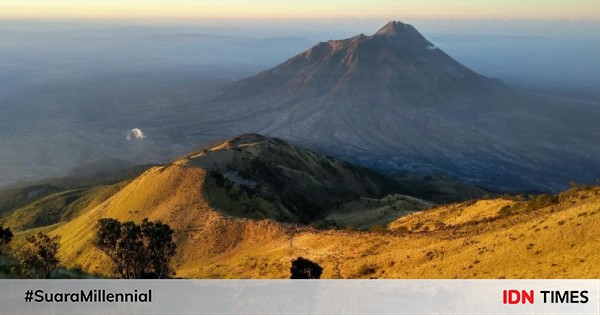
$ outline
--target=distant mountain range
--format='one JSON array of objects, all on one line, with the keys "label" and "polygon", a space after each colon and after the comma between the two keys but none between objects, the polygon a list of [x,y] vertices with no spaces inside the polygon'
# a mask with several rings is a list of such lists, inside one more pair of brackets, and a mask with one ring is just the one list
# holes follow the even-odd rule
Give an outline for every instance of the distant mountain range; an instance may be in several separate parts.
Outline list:
[{"label": "distant mountain range", "polygon": [[600,174],[600,106],[535,97],[512,90],[498,80],[487,78],[460,64],[426,39],[413,26],[391,21],[372,36],[360,35],[344,40],[332,40],[320,43],[274,68],[227,86],[202,105],[204,110],[195,134],[228,136],[248,132],[253,132],[279,137],[323,153],[339,157],[390,174],[405,170],[426,173],[442,171],[487,188],[504,191],[557,191],[575,179],[592,183]]}]

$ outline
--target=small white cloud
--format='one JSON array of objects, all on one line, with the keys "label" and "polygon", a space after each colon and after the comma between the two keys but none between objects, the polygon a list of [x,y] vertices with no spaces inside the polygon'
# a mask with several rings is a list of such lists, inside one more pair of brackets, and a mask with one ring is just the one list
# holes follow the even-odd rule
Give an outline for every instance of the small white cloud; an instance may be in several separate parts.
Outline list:
[{"label": "small white cloud", "polygon": [[139,140],[146,138],[146,137],[140,128],[134,128],[130,130],[129,130],[126,136],[126,138],[128,141]]}]

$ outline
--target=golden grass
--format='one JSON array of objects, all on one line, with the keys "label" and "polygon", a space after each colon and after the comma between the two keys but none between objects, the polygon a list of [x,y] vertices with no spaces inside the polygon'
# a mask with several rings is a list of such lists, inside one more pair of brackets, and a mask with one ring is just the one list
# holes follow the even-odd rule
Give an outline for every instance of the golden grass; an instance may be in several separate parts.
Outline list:
[{"label": "golden grass", "polygon": [[[60,257],[67,267],[79,265],[89,272],[108,275],[110,268],[109,260],[90,244],[97,219],[109,217],[124,221],[129,220],[140,221],[144,218],[164,221],[176,230],[177,253],[172,264],[178,277],[193,278],[288,278],[290,261],[301,255],[322,265],[327,278],[600,278],[600,240],[597,233],[600,227],[600,187],[563,194],[559,203],[539,209],[527,209],[523,203],[503,199],[487,200],[444,206],[406,216],[392,223],[388,232],[360,232],[329,230],[323,231],[265,220],[260,221],[227,217],[212,208],[204,195],[206,171],[201,168],[175,164],[150,169],[108,200],[54,230],[51,234],[62,235]],[[518,210],[504,215],[501,208],[513,206]]]},{"label": "golden grass", "polygon": [[15,232],[12,241],[11,239],[10,247],[14,250],[21,248],[22,246],[26,244],[26,238],[34,235],[38,233],[42,233],[46,234],[51,232],[62,225],[64,223],[58,223],[56,224],[42,227],[38,228],[29,229],[29,230]]},{"label": "golden grass", "polygon": [[361,198],[357,200],[343,204],[337,209],[325,217],[322,222],[328,221],[333,222],[339,227],[346,227],[351,226],[360,229],[367,229],[376,226],[384,226],[394,221],[400,217],[432,207],[435,204],[416,198],[402,195],[394,194],[381,199]]},{"label": "golden grass", "polygon": [[76,189],[64,191],[47,196],[30,204],[16,210],[11,213],[3,219],[2,225],[10,228],[14,231],[19,231],[46,226],[68,221],[86,211],[95,207],[103,202],[126,186],[127,182],[123,182],[105,186],[100,186],[87,189]]}]

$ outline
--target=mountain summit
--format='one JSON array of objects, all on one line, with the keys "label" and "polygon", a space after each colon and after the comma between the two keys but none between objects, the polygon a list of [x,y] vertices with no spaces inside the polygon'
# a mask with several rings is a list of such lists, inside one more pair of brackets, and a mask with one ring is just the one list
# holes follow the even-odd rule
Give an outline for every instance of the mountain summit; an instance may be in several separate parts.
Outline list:
[{"label": "mountain summit", "polygon": [[381,29],[375,33],[375,35],[384,36],[398,36],[402,34],[419,35],[420,37],[420,33],[411,25],[403,23],[399,21],[391,21],[384,25]]},{"label": "mountain summit", "polygon": [[[244,133],[258,133],[281,138],[314,150],[388,173],[406,170],[422,172],[441,171],[495,190],[527,190],[558,191],[574,178],[592,182],[600,173],[600,148],[583,144],[600,143],[600,131],[596,123],[600,118],[600,109],[596,107],[528,95],[515,91],[498,81],[479,74],[458,62],[430,42],[412,26],[399,22],[390,22],[371,36],[362,34],[346,39],[321,42],[273,68],[227,86],[210,101],[202,115],[204,120],[198,130],[202,135],[218,133],[220,137]],[[567,121],[576,122],[578,128],[571,128]]]},{"label": "mountain summit", "polygon": [[[361,34],[345,40],[331,40],[320,43],[274,68],[236,84],[222,99],[231,100],[269,95],[285,95],[285,99],[302,100],[326,96],[338,98],[352,98],[352,103],[360,102],[369,107],[375,102],[383,104],[393,102],[397,104],[432,106],[447,106],[453,102],[460,106],[465,106],[463,94],[474,91],[495,94],[502,93],[503,87],[463,66],[438,49],[420,34],[413,26],[399,22],[390,22],[372,36]],[[485,106],[489,102],[479,102],[478,106]]]},{"label": "mountain summit", "polygon": [[434,46],[427,40],[411,25],[396,21],[392,21],[383,26],[380,30],[376,32],[374,36],[385,37],[391,38],[402,42],[406,45],[410,45],[414,47],[418,47],[422,48]]}]

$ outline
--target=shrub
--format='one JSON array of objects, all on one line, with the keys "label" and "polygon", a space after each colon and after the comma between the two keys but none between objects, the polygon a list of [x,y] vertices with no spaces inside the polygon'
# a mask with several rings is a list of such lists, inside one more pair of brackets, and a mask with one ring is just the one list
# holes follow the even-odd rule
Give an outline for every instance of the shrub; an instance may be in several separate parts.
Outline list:
[{"label": "shrub", "polygon": [[3,228],[1,225],[0,228],[0,255],[2,252],[3,247],[9,244],[13,237],[13,235],[12,231],[8,228]]},{"label": "shrub", "polygon": [[100,219],[98,223],[93,244],[102,251],[112,260],[114,267],[113,271],[115,276],[126,279],[154,278],[159,279],[169,277],[170,273],[169,263],[176,250],[176,246],[172,239],[174,232],[168,225],[160,222],[151,222],[144,218],[140,226],[132,222],[122,223],[114,219]]},{"label": "shrub", "polygon": [[367,276],[376,273],[377,269],[377,267],[373,265],[362,265],[359,269],[358,271],[358,275],[361,276]]},{"label": "shrub", "polygon": [[508,205],[504,205],[499,211],[498,214],[502,216],[506,216],[511,214],[512,212],[512,207]]},{"label": "shrub", "polygon": [[543,208],[557,203],[559,199],[555,196],[550,196],[546,194],[539,194],[541,195],[532,196],[530,201],[528,202],[527,206],[529,210],[535,210]]},{"label": "shrub", "polygon": [[394,231],[398,234],[402,235],[406,234],[410,232],[408,228],[404,226],[400,226],[402,227],[399,227]]},{"label": "shrub", "polygon": [[56,236],[52,238],[45,234],[39,233],[26,239],[28,243],[15,254],[19,262],[19,271],[23,276],[31,278],[49,278],[53,270],[56,269],[59,263],[57,256],[59,245],[59,237]]},{"label": "shrub", "polygon": [[419,230],[420,228],[424,226],[424,223],[422,222],[418,222],[414,224],[412,228],[413,231]]},{"label": "shrub", "polygon": [[526,197],[524,194],[520,194],[514,197],[515,202],[516,201],[526,201],[527,198]]},{"label": "shrub", "polygon": [[320,279],[323,270],[321,266],[309,260],[302,257],[299,257],[292,261],[290,271],[291,274],[290,279]]},{"label": "shrub", "polygon": [[446,228],[447,227],[446,223],[445,223],[442,221],[436,221],[435,223],[435,227],[437,230],[441,230]]}]

